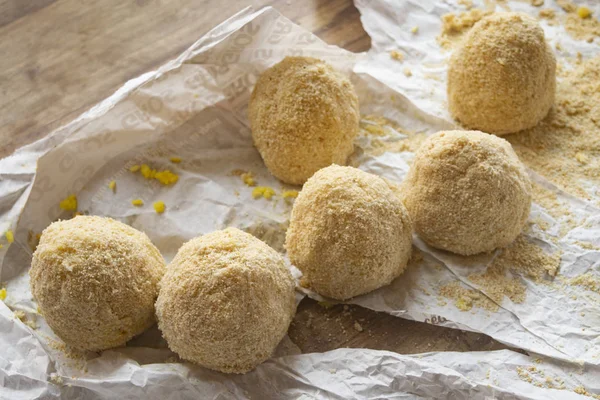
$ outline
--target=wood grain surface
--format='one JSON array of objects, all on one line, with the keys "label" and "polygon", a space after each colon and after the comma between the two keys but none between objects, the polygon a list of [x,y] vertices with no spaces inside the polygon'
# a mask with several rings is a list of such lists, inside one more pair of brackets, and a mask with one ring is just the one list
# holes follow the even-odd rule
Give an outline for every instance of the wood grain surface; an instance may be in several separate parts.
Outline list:
[{"label": "wood grain surface", "polygon": [[[20,146],[35,141],[74,118],[115,91],[126,81],[152,69],[175,57],[210,29],[244,7],[271,5],[296,23],[313,32],[327,42],[357,52],[369,50],[370,40],[362,27],[359,14],[351,0],[256,0],[252,1],[232,0],[10,0],[0,2],[0,144],[0,157],[6,156]],[[303,352],[320,352],[342,347],[360,347],[389,350],[404,354],[437,351],[495,350],[506,347],[486,336],[398,318],[357,307],[341,305],[325,308],[308,298],[301,303],[289,332],[292,339]]]}]

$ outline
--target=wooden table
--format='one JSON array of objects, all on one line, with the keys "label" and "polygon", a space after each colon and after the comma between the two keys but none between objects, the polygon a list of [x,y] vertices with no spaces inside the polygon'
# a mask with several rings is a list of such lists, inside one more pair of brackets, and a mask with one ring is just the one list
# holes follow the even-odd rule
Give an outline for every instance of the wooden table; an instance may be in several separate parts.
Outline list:
[{"label": "wooden table", "polygon": [[[249,4],[255,6],[272,5],[289,18],[329,43],[357,52],[369,50],[370,39],[362,28],[358,13],[351,0],[255,0],[251,1],[233,0],[0,0],[0,119],[1,157],[6,156],[19,147],[43,137],[54,129],[68,122],[93,105],[111,94],[125,82],[172,59],[218,23]],[[335,306],[327,309],[306,298],[301,304],[289,332],[292,339],[303,352],[320,352],[342,347],[360,347],[389,350],[404,354],[437,351],[495,350],[506,347],[486,336],[410,321],[352,306]]]}]

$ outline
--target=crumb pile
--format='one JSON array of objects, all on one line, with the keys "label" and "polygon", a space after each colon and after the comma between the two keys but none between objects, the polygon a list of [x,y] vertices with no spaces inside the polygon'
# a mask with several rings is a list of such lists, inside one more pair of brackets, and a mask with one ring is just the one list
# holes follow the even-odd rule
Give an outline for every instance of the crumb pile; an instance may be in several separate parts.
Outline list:
[{"label": "crumb pile", "polygon": [[164,272],[164,261],[159,252],[146,235],[126,225],[112,219],[92,216],[78,216],[71,220],[55,222],[45,229],[33,257],[30,273],[32,294],[51,329],[68,345],[76,349],[97,351],[125,344],[130,339],[154,324],[154,302],[158,294],[158,283]]},{"label": "crumb pile", "polygon": [[183,359],[197,363],[205,367],[228,373],[245,373],[269,358],[285,334],[295,313],[294,281],[280,254],[253,236],[234,228],[228,228],[193,239],[182,246],[169,266],[162,282],[156,306],[159,327],[172,350]]},{"label": "crumb pile", "polygon": [[481,20],[468,33],[458,49],[454,51],[449,61],[447,93],[450,112],[460,123],[470,128],[496,134],[506,134],[533,127],[546,116],[554,102],[556,79],[555,75],[556,61],[553,52],[545,41],[544,32],[536,20],[526,15],[517,13],[496,13]]},{"label": "crumb pile", "polygon": [[408,213],[398,197],[383,179],[351,167],[342,167],[335,165],[319,171],[307,181],[294,204],[286,239],[286,248],[291,261],[304,273],[306,282],[316,291],[325,296],[342,300],[372,291],[389,283],[403,272],[410,257],[412,238],[412,228]]},{"label": "crumb pile", "polygon": [[404,203],[414,224],[415,230],[425,242],[434,247],[465,255],[488,252],[511,243],[521,232],[528,218],[531,201],[531,182],[524,167],[506,140],[478,131],[444,131],[430,136],[417,151],[413,163],[402,185]]},{"label": "crumb pile", "polygon": [[[578,61],[574,69],[561,71],[557,89],[555,106],[544,120],[534,128],[506,137],[520,158],[524,163],[567,192],[575,196],[589,200],[596,199],[596,205],[600,205],[598,189],[589,186],[586,182],[593,182],[600,184],[600,125],[600,56],[591,59]],[[538,202],[538,195],[533,199]]]},{"label": "crumb pile", "polygon": [[477,307],[492,311],[497,311],[498,305],[502,304],[503,298],[508,297],[513,303],[522,303],[526,297],[526,287],[519,278],[513,275],[518,275],[529,278],[536,282],[549,282],[557,275],[560,264],[561,252],[548,253],[534,243],[530,242],[525,236],[521,235],[506,248],[499,253],[487,267],[485,273],[469,275],[468,279],[482,289],[486,293],[484,295],[475,290],[465,288],[458,282],[452,282],[440,288],[440,295],[455,300],[456,307],[463,311],[468,311],[473,307]]},{"label": "crumb pile", "polygon": [[359,117],[358,99],[349,80],[323,61],[306,57],[286,57],[284,60],[262,73],[255,87],[251,97],[248,110],[254,143],[271,173],[282,181],[292,184],[302,184],[318,170],[333,163],[345,164],[353,149],[353,142],[358,130]]}]

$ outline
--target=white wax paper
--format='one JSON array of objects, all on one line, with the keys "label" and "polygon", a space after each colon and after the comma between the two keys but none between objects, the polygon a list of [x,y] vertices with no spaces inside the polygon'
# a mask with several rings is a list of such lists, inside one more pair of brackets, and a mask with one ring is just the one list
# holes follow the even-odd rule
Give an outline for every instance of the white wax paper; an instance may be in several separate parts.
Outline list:
[{"label": "white wax paper", "polygon": [[[531,366],[534,359],[511,351],[479,353],[435,353],[409,357],[387,352],[341,349],[327,353],[298,355],[298,350],[286,337],[271,360],[244,376],[224,375],[178,361],[154,327],[124,347],[74,360],[65,355],[32,300],[28,280],[32,239],[54,220],[72,216],[57,205],[67,195],[76,194],[81,212],[113,217],[147,233],[168,261],[186,239],[231,225],[248,230],[281,252],[292,203],[281,198],[281,190],[292,189],[269,175],[252,143],[246,115],[247,101],[258,74],[287,55],[307,55],[322,58],[352,77],[361,101],[361,113],[385,115],[409,130],[430,133],[453,126],[444,111],[443,100],[429,93],[443,91],[443,83],[424,79],[412,88],[385,61],[386,43],[400,49],[404,42],[391,31],[384,39],[373,26],[389,24],[400,8],[403,16],[429,20],[430,28],[421,27],[423,50],[439,30],[439,12],[451,10],[443,4],[368,1],[358,4],[375,47],[368,55],[356,55],[326,44],[269,8],[242,11],[212,30],[174,61],[126,83],[119,91],[71,123],[0,161],[0,232],[12,229],[16,240],[0,249],[0,280],[7,288],[6,304],[14,311],[23,311],[36,330],[22,324],[4,304],[0,304],[0,397],[13,399],[66,397],[71,398],[273,398],[277,397],[350,398],[576,398],[575,388],[598,391],[598,303],[584,300],[596,294],[573,288],[581,300],[571,301],[569,295],[528,282],[527,299],[522,305],[504,302],[496,314],[477,309],[464,313],[450,305],[438,306],[434,296],[441,284],[465,278],[466,261],[429,249],[416,238],[416,244],[424,253],[424,260],[389,286],[354,300],[356,304],[413,319],[483,332],[510,345],[572,363],[544,360],[546,368],[565,382],[563,391],[523,380],[516,367]],[[573,240],[599,243],[600,221],[595,207],[559,193],[587,222],[559,241],[563,254],[562,275],[571,276],[588,271],[598,274],[598,252],[580,249]],[[360,151],[369,139],[358,138],[356,160],[362,169],[401,182],[413,154],[387,152],[376,158]],[[143,163],[177,172],[181,180],[168,188],[128,171],[130,166]],[[275,188],[274,200],[255,199],[234,170],[251,171],[260,185]],[[168,210],[162,215],[154,213],[152,202],[164,200]],[[537,205],[532,213],[546,219],[551,218]],[[144,199],[143,208],[130,205],[133,198]],[[471,270],[485,265],[483,257],[470,265]],[[592,319],[578,319],[580,310],[586,310]],[[116,193],[107,188],[111,179],[117,182]],[[168,162],[172,156],[182,157],[180,165]],[[541,232],[535,232],[540,242],[547,242]],[[400,132],[389,140],[402,139]]]}]

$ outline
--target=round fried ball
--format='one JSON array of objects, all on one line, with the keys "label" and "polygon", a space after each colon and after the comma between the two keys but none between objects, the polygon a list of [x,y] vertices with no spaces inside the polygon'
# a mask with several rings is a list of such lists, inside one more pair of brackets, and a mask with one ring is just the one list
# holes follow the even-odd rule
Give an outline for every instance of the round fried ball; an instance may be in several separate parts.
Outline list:
[{"label": "round fried ball", "polygon": [[158,295],[158,284],[165,271],[165,262],[158,250],[144,233],[113,219],[94,216],[78,216],[72,219],[53,223],[43,231],[39,244],[33,255],[32,265],[29,273],[32,294],[49,326],[70,347],[82,350],[98,351],[122,345],[154,324],[154,303]]},{"label": "round fried ball", "polygon": [[545,117],[554,103],[556,80],[555,76],[556,62],[553,52],[545,41],[544,32],[535,19],[520,13],[496,13],[479,21],[466,36],[460,47],[452,54],[449,65],[447,90],[450,111],[459,122],[469,128],[499,135],[515,132],[534,126]]},{"label": "round fried ball", "polygon": [[496,136],[477,131],[441,131],[427,138],[417,152],[410,170],[402,186],[403,199],[419,236],[427,243],[433,247],[464,255],[488,252],[511,243],[521,232],[528,218],[531,202],[531,183],[525,168],[507,141]]},{"label": "round fried ball", "polygon": [[294,204],[286,237],[286,247],[291,262],[303,272],[305,282],[319,294],[336,299],[343,300],[366,293],[388,284],[403,272],[410,257],[412,244],[412,227],[407,211],[397,196],[383,179],[355,168],[333,165],[319,171],[306,182]]},{"label": "round fried ball", "polygon": [[269,358],[286,333],[295,313],[295,302],[294,281],[281,255],[264,243],[251,235],[234,228],[226,228],[191,240],[183,245],[167,269],[156,305],[159,327],[170,348],[182,358],[208,368],[227,373],[245,373]]},{"label": "round fried ball", "polygon": [[307,57],[286,57],[284,60],[262,73],[253,91],[249,105],[249,118],[254,142],[271,174],[288,184],[302,184],[318,170],[333,163],[345,164],[349,155],[353,152],[353,141],[358,131],[359,119],[358,100],[353,87],[349,80],[323,61]]}]

